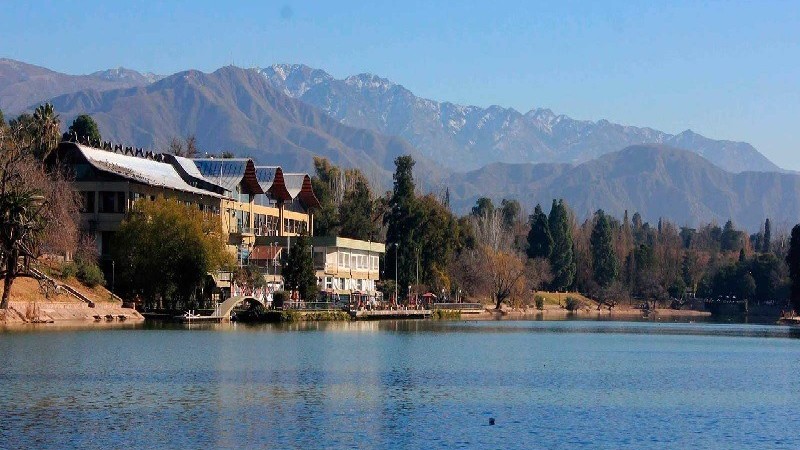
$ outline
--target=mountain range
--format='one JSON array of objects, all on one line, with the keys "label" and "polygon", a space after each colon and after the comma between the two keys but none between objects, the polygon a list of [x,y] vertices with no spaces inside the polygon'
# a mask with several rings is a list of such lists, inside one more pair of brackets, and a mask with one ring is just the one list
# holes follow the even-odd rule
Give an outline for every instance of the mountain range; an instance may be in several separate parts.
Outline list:
[{"label": "mountain range", "polygon": [[68,75],[8,59],[0,59],[0,106],[9,118],[46,100],[53,103],[65,127],[77,114],[88,113],[97,121],[105,139],[152,149],[164,149],[171,138],[195,134],[200,149],[218,153],[225,150],[255,158],[264,164],[280,164],[292,170],[312,170],[312,156],[321,155],[340,165],[361,168],[379,189],[390,188],[394,157],[409,153],[416,159],[415,176],[422,189],[440,192],[448,186],[455,211],[465,212],[478,196],[519,199],[529,211],[536,201],[548,206],[551,198],[564,197],[581,218],[599,208],[619,216],[625,210],[641,212],[647,221],[665,216],[682,225],[731,218],[738,224],[755,230],[767,215],[776,223],[800,221],[800,176],[782,171],[747,143],[712,140],[690,131],[673,135],[652,129],[624,126],[605,121],[580,121],[539,108],[523,114],[509,108],[465,106],[419,98],[402,86],[368,73],[337,80],[324,71],[301,65],[275,65],[262,69],[222,68],[210,73],[190,70],[163,77],[120,68],[86,75]]},{"label": "mountain range", "polygon": [[516,163],[557,162],[581,163],[635,144],[658,143],[694,151],[720,167],[731,172],[753,171],[778,171],[777,167],[748,143],[708,139],[690,130],[674,135],[653,129],[619,125],[602,119],[596,122],[576,120],[544,108],[533,109],[524,114],[511,108],[466,106],[420,98],[401,85],[371,74],[360,74],[338,80],[324,71],[301,65],[280,64],[257,70],[286,94],[317,107],[346,124],[404,138],[429,158],[457,171],[470,170],[495,162]]}]

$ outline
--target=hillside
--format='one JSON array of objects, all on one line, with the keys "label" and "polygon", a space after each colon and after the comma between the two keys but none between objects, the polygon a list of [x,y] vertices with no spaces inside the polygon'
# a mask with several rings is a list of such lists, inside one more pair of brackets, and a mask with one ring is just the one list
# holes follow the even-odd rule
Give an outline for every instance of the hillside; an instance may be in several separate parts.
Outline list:
[{"label": "hillside", "polygon": [[703,158],[691,152],[662,145],[636,145],[574,167],[557,164],[494,164],[469,173],[452,175],[447,182],[451,187],[452,203],[455,209],[465,212],[481,194],[496,199],[517,197],[529,211],[538,202],[548,211],[552,198],[565,198],[580,220],[600,208],[620,218],[625,210],[640,212],[646,220],[657,221],[659,217],[666,217],[680,225],[693,225],[714,220],[722,224],[730,218],[739,226],[756,231],[767,216],[775,223],[787,225],[800,222],[800,175],[783,173],[745,172],[735,174],[724,171]]},{"label": "hillside", "polygon": [[675,135],[649,128],[619,125],[606,120],[584,121],[553,113],[550,109],[538,108],[522,113],[511,108],[467,106],[421,98],[401,85],[371,74],[360,74],[337,80],[322,70],[300,65],[280,64],[257,70],[272,84],[286,94],[313,105],[346,124],[404,138],[431,159],[456,171],[471,170],[496,162],[515,163],[537,163],[552,162],[581,163],[635,144],[650,143],[664,144],[693,151],[729,172],[754,171],[779,171],[777,167],[748,143],[709,139],[689,130]]},{"label": "hillside", "polygon": [[86,75],[69,75],[53,71],[49,69],[5,58],[0,58],[0,109],[8,116],[16,115],[33,105],[59,95],[85,90],[103,91],[113,89],[147,85],[160,77],[152,74],[144,74],[131,70],[122,68],[105,70]]},{"label": "hillside", "polygon": [[312,156],[318,155],[326,157],[338,164],[350,167],[359,167],[372,179],[384,184],[389,179],[395,157],[404,154],[415,155],[421,173],[431,175],[438,172],[420,153],[401,138],[383,136],[375,132],[345,125],[311,106],[285,95],[274,88],[256,72],[229,66],[208,74],[197,71],[181,72],[144,87],[112,90],[103,92],[83,91],[51,99],[65,124],[80,113],[88,113],[96,120],[105,138],[148,148],[164,149],[171,138],[195,134],[199,148],[216,152],[226,150],[258,159],[261,163],[283,165],[296,170],[312,170]]}]

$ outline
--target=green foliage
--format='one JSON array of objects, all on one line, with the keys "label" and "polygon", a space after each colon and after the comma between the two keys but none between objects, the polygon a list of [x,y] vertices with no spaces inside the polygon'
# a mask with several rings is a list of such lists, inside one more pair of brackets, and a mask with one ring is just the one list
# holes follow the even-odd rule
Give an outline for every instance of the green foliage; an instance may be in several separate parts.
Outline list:
[{"label": "green foliage", "polygon": [[550,257],[551,268],[553,276],[552,287],[556,290],[565,290],[571,287],[574,283],[576,271],[576,263],[575,259],[571,225],[569,215],[566,204],[561,200],[556,201],[554,198],[548,221],[549,229],[553,239],[553,250]]},{"label": "green foliage", "polygon": [[314,215],[314,232],[316,236],[333,236],[338,235],[339,211],[334,193],[334,188],[341,178],[341,170],[337,167],[331,164],[327,159],[319,157],[314,157],[315,174],[311,179],[313,189],[321,205]]},{"label": "green foliage", "polygon": [[273,307],[278,308],[282,308],[288,299],[288,294],[284,291],[276,291],[272,293],[273,302],[272,303]]},{"label": "green foliage", "polygon": [[732,221],[728,220],[722,230],[720,237],[720,249],[723,251],[735,251],[744,247],[744,233],[735,229],[733,225]]},{"label": "green foliage", "polygon": [[545,309],[544,308],[544,301],[545,301],[544,297],[540,295],[536,295],[534,298],[535,305],[536,309],[541,310]]},{"label": "green foliage", "polygon": [[356,181],[354,188],[346,192],[339,208],[340,236],[367,241],[376,239],[379,231],[377,224],[372,220],[375,215],[374,204],[369,185],[366,180],[361,177]]},{"label": "green foliage", "polygon": [[284,255],[282,261],[282,272],[286,288],[290,290],[297,290],[301,298],[306,301],[314,301],[318,294],[319,290],[313,264],[313,257],[311,253],[311,249],[310,238],[303,232],[294,242],[289,250]]},{"label": "green foliage", "polygon": [[794,226],[791,232],[789,250],[786,259],[789,269],[789,273],[791,281],[790,294],[791,303],[795,311],[800,311],[800,224]]},{"label": "green foliage", "polygon": [[581,300],[577,298],[571,296],[567,296],[565,300],[565,307],[568,311],[573,312],[574,312],[580,309],[583,305]]},{"label": "green foliage", "polygon": [[77,276],[77,265],[73,262],[67,262],[62,265],[61,270],[61,274],[60,276],[62,279],[66,279]]},{"label": "green foliage", "polygon": [[207,273],[225,268],[230,269],[233,264],[233,256],[227,251],[219,217],[204,214],[195,207],[173,200],[159,197],[155,201],[139,200],[128,213],[117,231],[111,250],[112,256],[116,263],[116,287],[121,294],[130,298],[138,296],[143,300],[146,307],[176,309],[199,307],[203,299],[198,295]]},{"label": "green foliage", "polygon": [[471,215],[478,217],[484,217],[495,213],[495,209],[494,205],[491,199],[485,197],[481,197],[476,201],[476,205],[472,207]]},{"label": "green foliage", "polygon": [[431,312],[431,318],[437,320],[457,320],[461,318],[461,311],[457,310],[436,309]]},{"label": "green foliage", "polygon": [[610,223],[608,218],[602,210],[598,210],[595,215],[595,224],[592,231],[590,242],[591,247],[594,276],[594,280],[603,288],[607,287],[616,279],[618,272],[617,260],[614,252],[612,232]]},{"label": "green foliage", "polygon": [[2,110],[0,110],[0,128],[5,127],[6,123],[5,120]]},{"label": "green foliage", "polygon": [[104,285],[105,281],[103,273],[99,266],[96,264],[88,262],[82,262],[77,264],[77,271],[76,275],[77,279],[87,286],[92,288],[100,285]]},{"label": "green foliage", "polygon": [[766,218],[764,226],[764,232],[761,250],[763,253],[767,253],[771,252],[771,224],[769,218]]},{"label": "green foliage", "polygon": [[547,215],[543,211],[540,204],[537,204],[533,213],[530,218],[530,223],[531,227],[527,237],[528,246],[527,251],[527,255],[529,259],[542,258],[550,258],[554,244],[552,236],[550,232]]},{"label": "green foliage", "polygon": [[75,135],[79,141],[87,141],[92,142],[101,141],[101,135],[97,123],[92,118],[92,117],[86,114],[83,114],[76,117],[70,126],[66,136]]},{"label": "green foliage", "polygon": [[510,230],[519,220],[521,212],[521,206],[517,200],[512,200],[502,199],[500,211],[501,209],[502,222],[505,229]]},{"label": "green foliage", "polygon": [[[417,224],[415,186],[413,178],[413,169],[415,162],[411,156],[406,155],[395,158],[396,169],[393,176],[394,184],[392,195],[389,202],[390,209],[384,218],[384,222],[387,226],[387,234],[386,239],[388,244],[394,244],[386,256],[386,274],[398,273],[398,282],[400,289],[410,285],[413,280],[412,274],[416,274],[416,268],[418,241],[415,228]],[[397,269],[394,265],[397,260]]]}]

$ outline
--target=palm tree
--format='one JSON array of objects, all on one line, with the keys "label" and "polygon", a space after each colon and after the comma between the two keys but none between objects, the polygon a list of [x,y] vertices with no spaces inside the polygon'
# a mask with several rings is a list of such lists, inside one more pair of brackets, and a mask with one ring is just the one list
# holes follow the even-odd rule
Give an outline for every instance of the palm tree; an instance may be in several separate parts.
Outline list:
[{"label": "palm tree", "polygon": [[37,157],[43,160],[56,148],[60,137],[60,118],[55,112],[53,105],[49,103],[46,103],[37,107],[33,115],[32,132],[33,136],[34,152]]}]

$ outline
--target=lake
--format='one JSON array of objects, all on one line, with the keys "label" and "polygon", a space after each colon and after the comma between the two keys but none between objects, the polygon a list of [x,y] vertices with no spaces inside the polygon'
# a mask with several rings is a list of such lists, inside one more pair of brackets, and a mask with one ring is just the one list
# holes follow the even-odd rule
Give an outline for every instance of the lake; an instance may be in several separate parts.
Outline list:
[{"label": "lake", "polygon": [[0,448],[411,448],[800,448],[800,330],[790,327],[739,324],[569,321],[555,322],[515,321],[419,321],[312,323],[293,325],[218,325],[183,327],[143,325],[108,329],[68,329],[57,331],[0,331]]}]

